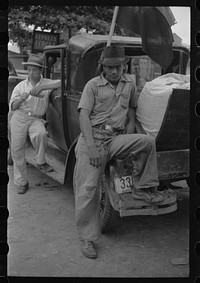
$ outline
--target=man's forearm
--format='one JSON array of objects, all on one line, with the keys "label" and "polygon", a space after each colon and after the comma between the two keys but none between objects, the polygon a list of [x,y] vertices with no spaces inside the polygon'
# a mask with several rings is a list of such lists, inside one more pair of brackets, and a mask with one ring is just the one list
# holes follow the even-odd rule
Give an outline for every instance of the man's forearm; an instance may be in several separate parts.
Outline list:
[{"label": "man's forearm", "polygon": [[14,111],[19,108],[19,106],[26,100],[22,98],[21,98],[17,100],[13,102],[12,102],[11,106],[11,110]]},{"label": "man's forearm", "polygon": [[136,112],[134,108],[130,108],[129,107],[127,116],[129,121],[133,121],[133,124],[135,122],[135,118]]},{"label": "man's forearm", "polygon": [[125,133],[127,134],[131,134],[135,133],[135,109],[131,108],[129,108],[127,115],[127,123],[125,129]]},{"label": "man's forearm", "polygon": [[90,121],[89,114],[90,112],[84,109],[81,109],[80,116],[80,127],[86,141],[88,149],[88,153],[90,165],[94,166],[94,167],[98,168],[101,166],[102,162],[101,156],[99,151],[94,142],[92,130],[92,126]]},{"label": "man's forearm", "polygon": [[43,98],[45,95],[46,94],[42,92],[46,90],[51,90],[56,89],[61,87],[61,81],[56,81],[58,82],[52,82],[51,84],[47,84],[36,86],[32,89],[31,94],[33,96],[35,96],[39,98]]},{"label": "man's forearm", "polygon": [[30,93],[26,92],[28,93],[23,92],[25,93],[22,93],[20,98],[16,100],[11,103],[11,110],[14,111],[19,108],[22,103],[29,97]]},{"label": "man's forearm", "polygon": [[61,87],[61,81],[56,81],[58,82],[52,82],[51,84],[47,84],[42,86],[43,90],[47,90],[59,88]]},{"label": "man's forearm", "polygon": [[128,121],[128,122],[132,122],[134,125],[135,121],[136,112],[134,108],[129,108],[127,115]]},{"label": "man's forearm", "polygon": [[92,133],[92,126],[89,118],[86,114],[81,111],[80,116],[80,127],[83,134],[85,138],[87,145],[90,146],[94,145],[94,141]]}]

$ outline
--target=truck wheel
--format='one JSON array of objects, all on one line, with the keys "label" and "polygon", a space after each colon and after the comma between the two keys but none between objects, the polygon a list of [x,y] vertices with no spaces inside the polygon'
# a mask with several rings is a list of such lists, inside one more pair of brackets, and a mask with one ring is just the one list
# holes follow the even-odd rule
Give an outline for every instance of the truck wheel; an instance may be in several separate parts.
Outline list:
[{"label": "truck wheel", "polygon": [[100,202],[100,209],[101,227],[101,232],[103,233],[107,232],[111,230],[116,226],[119,215],[118,211],[114,210],[110,202],[109,197],[107,191],[108,182],[106,180],[105,176],[104,176],[100,186],[101,199]]}]

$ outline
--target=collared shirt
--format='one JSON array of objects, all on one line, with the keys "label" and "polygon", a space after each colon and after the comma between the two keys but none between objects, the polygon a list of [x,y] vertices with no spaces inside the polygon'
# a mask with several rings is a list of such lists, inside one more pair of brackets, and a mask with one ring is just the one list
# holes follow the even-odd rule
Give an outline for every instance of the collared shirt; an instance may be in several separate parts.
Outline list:
[{"label": "collared shirt", "polygon": [[[26,111],[30,112],[39,116],[43,116],[46,112],[48,106],[49,100],[49,96],[52,91],[52,89],[48,90],[46,90],[42,91],[42,94],[45,93],[44,97],[42,98],[35,97],[30,95],[29,96],[19,107],[20,110]],[[12,93],[9,105],[11,111],[11,105],[14,101],[18,100],[23,92],[29,92],[33,89],[33,85],[31,83],[28,78],[16,85]],[[37,84],[37,86],[41,84],[44,85],[51,84],[53,80],[41,77],[40,81]]]},{"label": "collared shirt", "polygon": [[101,75],[90,80],[86,85],[84,89],[78,107],[78,111],[82,108],[90,111],[90,119],[92,126],[99,125],[97,124],[107,123],[113,127],[120,128],[124,128],[127,116],[128,109],[137,107],[138,94],[137,93],[135,77],[134,75],[124,74],[121,77],[116,89],[114,88],[112,84],[108,82],[102,73]]}]

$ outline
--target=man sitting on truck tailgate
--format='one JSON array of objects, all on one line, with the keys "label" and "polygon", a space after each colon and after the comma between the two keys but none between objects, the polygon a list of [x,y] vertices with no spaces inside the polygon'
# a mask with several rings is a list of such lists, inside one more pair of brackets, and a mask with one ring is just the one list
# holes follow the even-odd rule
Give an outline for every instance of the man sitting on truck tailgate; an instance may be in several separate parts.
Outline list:
[{"label": "man sitting on truck tailgate", "polygon": [[14,112],[10,120],[11,140],[11,150],[14,166],[14,182],[18,187],[18,193],[23,194],[28,190],[28,183],[26,171],[25,150],[25,145],[28,134],[29,136],[37,155],[37,164],[40,169],[48,172],[53,171],[53,168],[45,162],[45,154],[47,139],[44,116],[48,106],[49,96],[52,90],[61,87],[61,80],[53,80],[42,78],[43,58],[40,54],[31,54],[27,62],[23,62],[28,66],[28,78],[20,83],[14,88],[10,101],[10,110]]},{"label": "man sitting on truck tailgate", "polygon": [[125,50],[121,47],[113,46],[105,47],[103,59],[99,61],[103,66],[103,73],[99,76],[92,79],[85,86],[78,108],[80,112],[80,125],[81,131],[75,151],[77,159],[74,174],[75,204],[75,213],[77,229],[81,243],[81,249],[84,256],[91,258],[97,258],[97,253],[93,241],[97,240],[100,235],[100,193],[98,186],[106,164],[111,158],[119,158],[123,159],[132,154],[134,159],[135,170],[134,175],[135,199],[149,200],[149,192],[152,192],[152,201],[159,202],[163,200],[161,195],[156,191],[156,187],[159,185],[157,169],[155,139],[147,135],[135,133],[135,110],[137,106],[138,95],[136,90],[135,77],[124,73],[125,66],[129,59],[125,54]]}]

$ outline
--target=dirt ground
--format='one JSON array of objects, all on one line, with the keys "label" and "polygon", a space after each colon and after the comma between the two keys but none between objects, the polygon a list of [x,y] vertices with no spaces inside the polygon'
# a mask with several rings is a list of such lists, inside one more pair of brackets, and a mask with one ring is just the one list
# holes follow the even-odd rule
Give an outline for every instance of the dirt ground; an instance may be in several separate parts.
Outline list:
[{"label": "dirt ground", "polygon": [[116,229],[108,234],[103,234],[97,244],[98,250],[98,258],[94,260],[85,258],[81,253],[75,225],[74,224],[74,198],[72,188],[62,186],[57,183],[30,165],[29,164],[28,171],[30,190],[24,195],[17,194],[15,186],[13,184],[13,166],[8,166],[8,171],[10,178],[8,189],[8,206],[10,215],[8,221],[8,242],[9,246],[8,263],[8,276],[73,277],[189,277],[189,191],[184,181],[178,183],[184,187],[178,191],[178,207],[177,211],[165,215],[153,216],[136,216],[120,218]]}]

